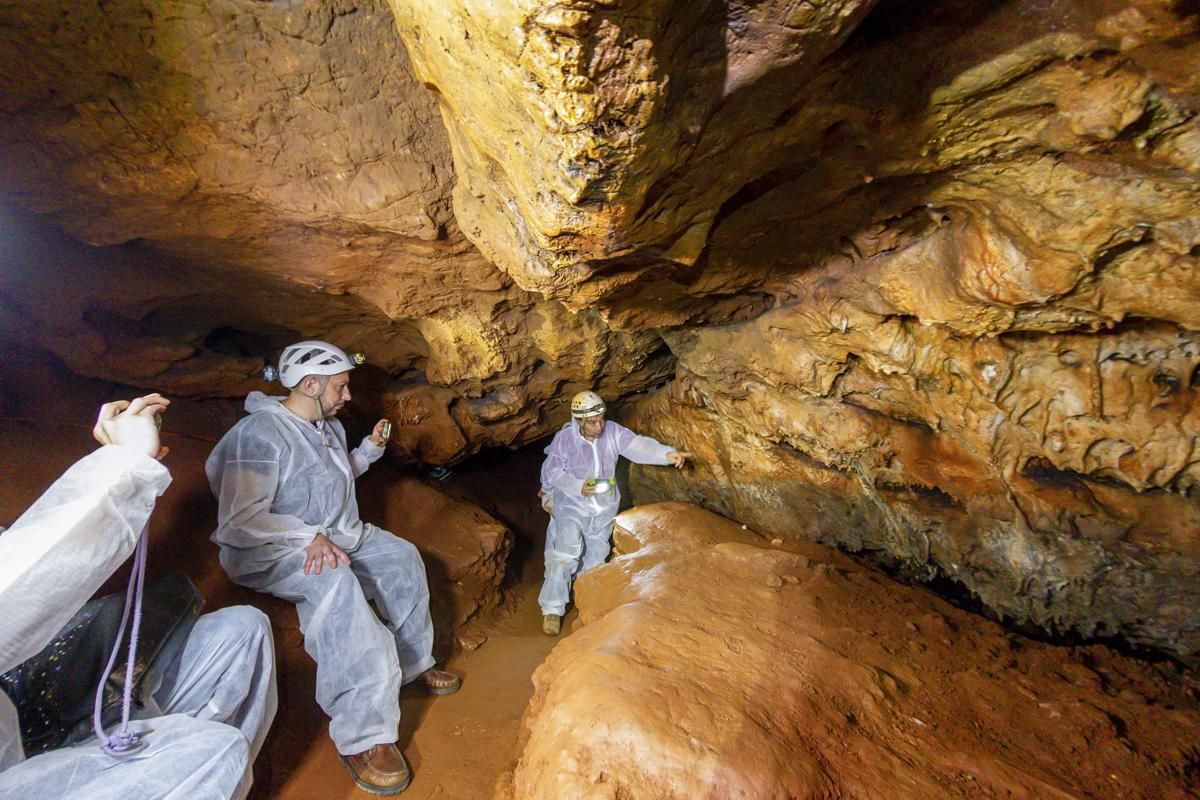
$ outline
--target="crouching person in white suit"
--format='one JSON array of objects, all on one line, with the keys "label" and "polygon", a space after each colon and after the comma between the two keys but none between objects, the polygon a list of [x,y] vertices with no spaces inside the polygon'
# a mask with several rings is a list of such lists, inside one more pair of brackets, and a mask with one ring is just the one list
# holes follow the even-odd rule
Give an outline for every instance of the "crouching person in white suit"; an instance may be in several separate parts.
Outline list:
[{"label": "crouching person in white suit", "polygon": [[[251,783],[251,767],[277,708],[273,647],[269,623],[262,613],[250,607],[231,607],[200,616],[152,699],[160,714],[129,723],[142,736],[143,748],[120,758],[103,751],[97,739],[24,758],[16,707],[0,691],[0,799],[37,800],[48,797],[124,800],[178,799],[202,800],[246,797]],[[171,481],[168,471],[157,459],[166,453],[160,446],[156,418],[170,403],[157,394],[104,405],[93,433],[103,446],[73,465],[0,538],[0,674],[37,654],[132,552],[158,497]]]}]

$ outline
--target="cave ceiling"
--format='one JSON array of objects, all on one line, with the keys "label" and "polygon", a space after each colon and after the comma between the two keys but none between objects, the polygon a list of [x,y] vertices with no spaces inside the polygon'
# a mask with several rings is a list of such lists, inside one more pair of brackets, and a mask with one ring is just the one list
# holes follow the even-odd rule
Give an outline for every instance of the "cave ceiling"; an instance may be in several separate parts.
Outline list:
[{"label": "cave ceiling", "polygon": [[[802,529],[801,512],[779,487],[797,479],[853,501],[821,522],[819,538],[853,548],[874,548],[960,582],[998,611],[1052,628],[1119,634],[1178,652],[1196,652],[1200,447],[1200,37],[1196,3],[1176,0],[824,0],[593,0],[469,2],[465,0],[116,0],[96,3],[0,2],[0,195],[5,233],[0,335],[53,353],[80,374],[192,395],[235,396],[256,387],[263,358],[295,336],[325,337],[364,351],[391,381],[386,393],[400,450],[427,461],[452,462],[486,446],[528,443],[564,421],[563,398],[588,385],[615,399],[664,388],[636,412],[647,428],[712,445],[707,505],[786,534]],[[1087,614],[1080,596],[1100,585],[1119,614]],[[842,529],[873,525],[876,539]]]}]

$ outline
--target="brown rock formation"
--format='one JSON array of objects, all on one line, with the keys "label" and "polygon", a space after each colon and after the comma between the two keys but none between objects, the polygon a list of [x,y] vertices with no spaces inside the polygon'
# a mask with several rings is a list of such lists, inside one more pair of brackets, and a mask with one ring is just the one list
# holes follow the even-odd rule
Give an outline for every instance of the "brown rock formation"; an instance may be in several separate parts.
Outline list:
[{"label": "brown rock formation", "polygon": [[[814,180],[811,163],[730,216],[762,258],[793,242],[803,270],[776,283],[776,307],[751,322],[668,335],[681,369],[670,393],[643,404],[633,424],[704,455],[692,481],[646,473],[636,494],[642,500],[684,496],[786,536],[810,535],[851,549],[876,551],[918,575],[943,575],[961,583],[997,612],[1055,630],[1122,636],[1191,657],[1200,649],[1197,530],[1199,317],[1200,135],[1195,116],[1197,85],[1164,67],[1200,63],[1194,26],[1148,4],[1105,16],[1079,7],[1061,21],[1070,30],[1003,49],[1025,35],[1010,9],[982,19],[949,50],[951,66],[968,40],[978,44],[970,69],[944,69],[926,104],[877,121],[882,133],[869,136],[862,106],[833,107],[818,100],[839,95],[832,81],[802,113],[844,121],[833,128],[822,179],[849,187],[818,218],[823,225],[858,208],[868,213],[836,254],[800,248],[815,232],[802,220],[781,235],[764,224]],[[863,47],[836,73],[863,94],[882,77],[881,52],[923,52],[928,30]],[[845,138],[865,144],[862,159],[847,158]],[[913,154],[886,162],[877,146]],[[863,167],[858,188],[848,186],[850,166]],[[926,76],[939,72],[917,56]]]},{"label": "brown rock formation", "polygon": [[[521,285],[583,308],[638,291],[645,301],[671,299],[648,321],[625,321],[625,327],[698,321],[697,304],[671,275],[696,264],[721,202],[762,165],[762,146],[738,147],[755,134],[780,144],[776,115],[784,110],[821,58],[836,48],[874,3],[858,0],[798,6],[792,3],[635,2],[508,0],[481,8],[462,2],[390,0],[419,78],[436,89],[460,176],[454,204],[462,226],[476,244]],[[756,305],[746,298],[717,305],[716,316],[744,313]]]},{"label": "brown rock formation", "polygon": [[431,584],[443,589],[430,595],[435,627],[444,636],[448,636],[482,613],[498,606],[506,559],[512,547],[512,533],[478,507],[451,498],[430,486],[410,477],[397,480],[396,474],[382,470],[364,477],[361,492],[372,497],[374,505],[364,509],[364,514],[377,524],[412,542],[422,552]]},{"label": "brown rock formation", "polygon": [[[264,3],[241,0],[182,4],[127,0],[85,8],[47,3],[0,8],[0,192],[5,200],[47,216],[68,233],[97,247],[82,247],[14,208],[6,211],[0,331],[13,340],[53,352],[78,373],[192,395],[238,395],[257,387],[263,358],[297,337],[324,337],[369,354],[372,365],[401,380],[392,392],[401,398],[428,380],[440,387],[438,414],[471,434],[454,446],[412,451],[419,458],[451,460],[489,445],[528,441],[559,424],[541,412],[604,372],[604,386],[614,394],[643,391],[668,376],[672,363],[655,335],[614,335],[592,315],[584,320],[517,288],[462,237],[450,211],[451,155],[430,95],[412,77],[389,10],[375,2]],[[434,435],[454,439],[454,427]]]},{"label": "brown rock formation", "polygon": [[195,395],[237,395],[255,386],[260,358],[300,335],[330,338],[368,353],[377,370],[368,400],[397,419],[395,449],[421,461],[452,462],[489,445],[521,446],[565,420],[562,401],[584,386],[624,399],[659,387],[680,366],[670,393],[641,405],[636,424],[705,454],[691,485],[642,482],[640,498],[691,497],[788,536],[810,535],[963,584],[997,612],[1057,630],[1119,636],[1189,657],[1198,651],[1197,324],[1200,308],[1200,36],[1194,4],[1169,0],[726,2],[572,0],[291,2],[123,0],[84,7],[50,1],[0,6],[0,196],[98,247],[0,238],[0,338],[55,353],[78,373]]},{"label": "brown rock formation", "polygon": [[630,511],[619,517],[615,543],[624,555],[580,578],[576,585],[582,626],[559,644],[535,675],[535,695],[523,721],[523,755],[501,797],[886,797],[894,800],[991,797],[1184,799],[1197,791],[1193,743],[1200,732],[1200,705],[1164,676],[1175,670],[1139,664],[1100,647],[1065,649],[1031,643],[950,606],[921,590],[906,588],[823,547],[806,543],[773,547],[730,522],[685,504],[669,503]]}]

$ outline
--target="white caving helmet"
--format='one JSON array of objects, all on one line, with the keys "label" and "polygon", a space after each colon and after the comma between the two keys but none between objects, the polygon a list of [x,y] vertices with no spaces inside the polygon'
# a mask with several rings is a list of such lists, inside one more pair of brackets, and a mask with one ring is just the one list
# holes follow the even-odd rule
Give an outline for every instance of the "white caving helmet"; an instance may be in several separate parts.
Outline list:
[{"label": "white caving helmet", "polygon": [[292,389],[305,377],[310,375],[323,376],[333,376],[350,370],[366,361],[360,353],[348,355],[341,349],[324,341],[314,340],[307,340],[288,346],[283,350],[279,360],[278,379],[285,388]]},{"label": "white caving helmet", "polygon": [[605,414],[606,406],[602,398],[596,393],[592,391],[584,391],[576,394],[571,400],[571,413],[573,418],[577,420]]}]

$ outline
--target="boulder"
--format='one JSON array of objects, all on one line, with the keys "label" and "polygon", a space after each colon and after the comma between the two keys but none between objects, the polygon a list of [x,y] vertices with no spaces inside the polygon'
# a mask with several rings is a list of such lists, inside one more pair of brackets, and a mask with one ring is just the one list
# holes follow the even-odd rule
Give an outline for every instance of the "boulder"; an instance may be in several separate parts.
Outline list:
[{"label": "boulder", "polygon": [[1195,745],[1200,732],[1200,710],[1195,679],[1170,664],[1138,662],[1099,646],[1066,649],[1030,641],[819,545],[767,540],[737,524],[685,503],[665,503],[633,509],[618,517],[614,538],[619,555],[575,583],[580,625],[561,641],[534,676],[535,694],[523,720],[520,762],[498,788],[499,797],[536,798],[888,798],[892,800],[947,798],[1186,798],[1200,788]]}]

